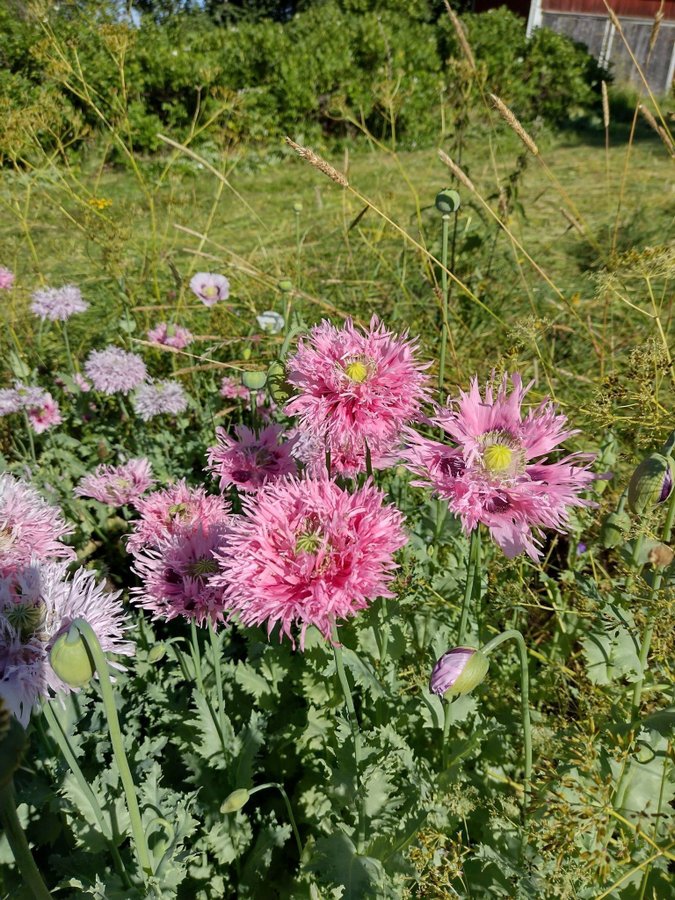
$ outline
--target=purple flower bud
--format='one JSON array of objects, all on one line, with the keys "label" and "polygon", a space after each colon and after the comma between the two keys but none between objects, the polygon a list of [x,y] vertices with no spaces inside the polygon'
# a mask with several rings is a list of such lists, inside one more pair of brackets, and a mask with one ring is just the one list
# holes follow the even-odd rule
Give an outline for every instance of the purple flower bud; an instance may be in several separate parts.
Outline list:
[{"label": "purple flower bud", "polygon": [[458,647],[450,650],[441,657],[433,668],[430,680],[430,691],[439,695],[458,694],[468,693],[484,680],[489,664],[487,657],[481,651],[467,647]]}]

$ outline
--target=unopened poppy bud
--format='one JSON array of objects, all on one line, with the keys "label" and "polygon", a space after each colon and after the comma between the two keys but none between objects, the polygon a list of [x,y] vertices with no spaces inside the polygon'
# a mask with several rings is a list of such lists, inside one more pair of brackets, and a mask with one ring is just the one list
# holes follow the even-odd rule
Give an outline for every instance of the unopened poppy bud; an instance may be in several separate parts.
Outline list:
[{"label": "unopened poppy bud", "polygon": [[160,661],[165,656],[166,652],[166,645],[161,642],[154,645],[150,650],[148,654],[148,661],[151,663],[155,663]]},{"label": "unopened poppy bud", "polygon": [[236,789],[225,799],[220,808],[220,813],[233,813],[239,811],[247,803],[250,796],[249,791],[245,789]]},{"label": "unopened poppy bud", "polygon": [[301,201],[295,201],[293,204],[293,211],[297,214],[301,213],[303,210],[303,205]]},{"label": "unopened poppy bud", "polygon": [[460,196],[457,191],[450,189],[444,189],[438,193],[435,199],[435,205],[438,211],[444,215],[448,215],[455,212],[459,209],[461,202]]},{"label": "unopened poppy bud", "polygon": [[293,287],[292,282],[288,279],[283,279],[278,282],[278,286],[279,290],[285,293],[291,292]]},{"label": "unopened poppy bud", "polygon": [[265,387],[267,380],[267,374],[265,371],[255,370],[253,371],[244,371],[242,374],[242,383],[248,390],[253,391],[261,390]]},{"label": "unopened poppy bud", "polygon": [[658,453],[652,453],[643,460],[637,467],[628,485],[628,504],[632,511],[639,515],[648,511],[667,500],[673,491],[673,460]]},{"label": "unopened poppy bud", "polygon": [[64,682],[72,687],[82,687],[90,681],[94,673],[94,667],[85,642],[79,630],[75,625],[71,625],[68,631],[61,634],[54,643],[50,652],[50,663],[57,676]]},{"label": "unopened poppy bud", "polygon": [[470,647],[458,647],[450,650],[441,657],[433,668],[430,680],[430,691],[439,695],[448,696],[469,693],[484,680],[488,670],[489,664],[488,658],[480,651]]},{"label": "unopened poppy bud", "polygon": [[618,546],[624,542],[626,535],[629,531],[631,526],[630,518],[625,511],[609,513],[602,524],[600,534],[600,542],[605,549],[610,549]]}]

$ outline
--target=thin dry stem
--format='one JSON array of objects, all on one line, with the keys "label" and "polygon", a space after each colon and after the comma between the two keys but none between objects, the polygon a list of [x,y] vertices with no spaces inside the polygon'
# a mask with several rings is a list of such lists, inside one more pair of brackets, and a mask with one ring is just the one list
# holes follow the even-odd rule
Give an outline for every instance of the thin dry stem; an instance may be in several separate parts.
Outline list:
[{"label": "thin dry stem", "polygon": [[604,79],[601,83],[603,118],[604,129],[608,129],[610,122],[610,114],[607,85]]},{"label": "thin dry stem", "polygon": [[340,172],[318,155],[310,148],[304,147],[294,142],[288,135],[285,139],[286,143],[304,160],[330,178],[330,179],[343,187],[349,187],[348,181],[344,174]]},{"label": "thin dry stem", "polygon": [[571,227],[578,231],[582,236],[586,236],[583,227],[564,207],[560,207],[560,211]]},{"label": "thin dry stem", "polygon": [[532,137],[528,134],[512,111],[508,108],[498,96],[494,94],[489,94],[494,106],[504,120],[518,136],[530,152],[535,156],[539,156],[539,150]]},{"label": "thin dry stem", "polygon": [[472,72],[476,73],[476,65],[472,50],[468,42],[464,28],[459,18],[449,4],[448,0],[444,0],[446,10],[455,30],[459,43],[466,60],[469,65]]}]

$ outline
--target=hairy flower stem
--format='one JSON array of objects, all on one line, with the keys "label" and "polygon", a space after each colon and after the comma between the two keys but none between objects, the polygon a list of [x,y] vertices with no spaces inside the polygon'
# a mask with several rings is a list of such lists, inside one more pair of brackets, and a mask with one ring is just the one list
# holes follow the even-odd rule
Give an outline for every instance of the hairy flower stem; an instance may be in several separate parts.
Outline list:
[{"label": "hairy flower stem", "polygon": [[[631,723],[639,716],[642,694],[650,649],[654,631],[655,620],[655,602],[663,580],[663,571],[654,571],[652,584],[648,599],[648,610],[646,626],[641,641],[639,658],[640,672],[638,679],[634,682],[631,704],[630,719]],[[623,762],[614,794],[613,805],[617,810],[622,808],[628,784],[626,776],[630,768],[627,755]],[[662,535],[663,544],[669,544],[675,519],[675,490],[670,500]]]},{"label": "hairy flower stem", "polygon": [[225,722],[226,717],[221,674],[220,655],[220,647],[216,633],[210,622],[208,627],[213,656],[214,671],[218,703],[218,711],[219,731],[224,750]]},{"label": "hairy flower stem", "polygon": [[114,694],[107,661],[96,635],[90,625],[83,619],[78,618],[72,623],[77,627],[85,642],[93,664],[99,676],[100,689],[109,730],[113,750],[125,795],[136,853],[140,867],[146,875],[153,875],[149,853],[146,835],[142,822],[135,787],[126,754],[115,703]]},{"label": "hairy flower stem", "polygon": [[42,710],[47,721],[49,729],[73,775],[83,795],[88,801],[101,833],[110,843],[111,854],[116,867],[124,883],[125,887],[130,888],[132,885],[115,842],[114,836],[105,821],[102,809],[96,797],[79,766],[76,757],[66,733],[52,708],[51,703],[47,702],[43,705]]},{"label": "hairy flower stem", "polygon": [[8,782],[0,788],[0,823],[10,845],[18,870],[35,900],[48,900],[52,896],[43,881],[32,854],[17,814],[13,781],[12,777]]},{"label": "hairy flower stem", "polygon": [[71,351],[68,335],[67,327],[67,323],[65,321],[63,324],[62,330],[66,352],[69,363],[71,374],[75,375],[76,371]]},{"label": "hairy flower stem", "polygon": [[299,857],[302,858],[303,851],[303,847],[296,821],[293,812],[290,800],[284,787],[281,783],[275,782],[270,782],[255,787],[248,791],[249,796],[268,788],[275,788],[280,791],[286,807],[298,851]]},{"label": "hairy flower stem", "polygon": [[439,364],[439,390],[442,400],[444,387],[447,346],[449,326],[448,321],[448,309],[449,287],[447,264],[450,215],[445,213],[442,217],[442,237],[441,260],[442,264],[441,275],[442,305],[441,338]]},{"label": "hairy flower stem", "polygon": [[28,414],[24,408],[23,414],[26,426],[27,435],[28,435],[30,451],[32,460],[34,465],[37,465],[37,461],[35,447],[32,430],[28,416]]},{"label": "hairy flower stem", "polygon": [[358,830],[357,853],[362,854],[365,848],[365,798],[361,778],[362,747],[359,727],[352,696],[344,665],[341,646],[339,642],[337,627],[333,626],[332,633],[333,648],[337,674],[342,688],[353,738],[357,788],[359,796],[358,803]]},{"label": "hairy flower stem", "polygon": [[474,595],[480,598],[481,582],[480,569],[481,551],[480,525],[471,532],[467,570],[467,576],[462,606],[457,645],[462,647],[466,636],[470,604]]},{"label": "hairy flower stem", "polygon": [[525,767],[524,780],[523,819],[526,820],[531,794],[532,768],[533,763],[532,754],[531,726],[529,704],[529,676],[527,646],[521,632],[514,629],[510,629],[503,632],[491,640],[481,648],[482,653],[487,656],[502,643],[511,639],[515,640],[518,647],[520,661],[521,681],[521,705],[524,751],[524,761]]}]

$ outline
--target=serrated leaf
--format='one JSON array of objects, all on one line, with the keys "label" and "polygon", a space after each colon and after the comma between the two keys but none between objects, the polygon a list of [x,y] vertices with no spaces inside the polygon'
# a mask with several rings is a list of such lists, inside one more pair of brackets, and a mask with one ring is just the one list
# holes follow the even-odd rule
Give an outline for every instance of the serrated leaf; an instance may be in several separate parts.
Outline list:
[{"label": "serrated leaf", "polygon": [[347,835],[342,832],[337,832],[327,837],[319,839],[316,844],[314,854],[307,868],[316,875],[320,883],[338,885],[344,888],[341,900],[364,900],[368,898],[381,897],[385,879],[384,870],[379,860],[358,854],[354,845]]}]

